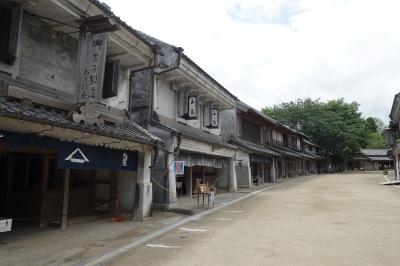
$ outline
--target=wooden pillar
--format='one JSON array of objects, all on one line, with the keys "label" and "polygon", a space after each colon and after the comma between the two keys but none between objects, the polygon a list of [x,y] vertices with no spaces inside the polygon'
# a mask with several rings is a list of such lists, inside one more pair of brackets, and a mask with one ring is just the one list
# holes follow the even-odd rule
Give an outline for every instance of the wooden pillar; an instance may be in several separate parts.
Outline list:
[{"label": "wooden pillar", "polygon": [[62,212],[61,225],[61,229],[66,229],[67,223],[68,204],[69,199],[69,195],[70,177],[70,169],[65,169],[63,181],[63,203]]},{"label": "wooden pillar", "polygon": [[187,167],[188,171],[187,169],[187,192],[189,193],[187,193],[189,197],[192,197],[193,189],[193,172],[192,167]]},{"label": "wooden pillar", "polygon": [[50,158],[48,157],[44,157],[44,159],[42,163],[42,170],[40,188],[40,210],[39,225],[41,228],[47,226],[46,204],[47,202],[47,186],[49,175],[49,166]]},{"label": "wooden pillar", "polygon": [[264,167],[265,167],[264,163],[260,163],[261,167],[261,174],[260,174],[262,178],[263,182],[264,184],[265,182],[265,171]]},{"label": "wooden pillar", "polygon": [[285,175],[287,179],[289,177],[288,168],[288,160],[287,159],[283,160],[285,161],[284,165],[285,169]]},{"label": "wooden pillar", "polygon": [[276,182],[276,177],[275,162],[275,158],[276,157],[272,156],[272,162],[270,172],[271,182]]},{"label": "wooden pillar", "polygon": [[117,188],[118,176],[117,172],[113,171],[111,171],[110,174],[110,181],[109,196],[110,200],[109,209],[110,217],[113,217],[115,214],[116,216],[116,208],[115,201]]},{"label": "wooden pillar", "polygon": [[10,192],[14,181],[13,179],[15,167],[15,162],[14,157],[12,157],[8,155],[9,156],[8,167],[8,172],[6,184],[6,192],[4,208],[4,214],[6,218],[8,215],[9,208],[9,204]]}]

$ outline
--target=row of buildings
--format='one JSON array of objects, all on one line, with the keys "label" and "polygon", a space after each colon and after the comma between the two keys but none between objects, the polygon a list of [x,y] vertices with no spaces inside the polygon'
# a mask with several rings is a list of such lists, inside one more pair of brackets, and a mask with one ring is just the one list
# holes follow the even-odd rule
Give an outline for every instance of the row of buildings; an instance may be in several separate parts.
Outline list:
[{"label": "row of buildings", "polygon": [[[236,191],[238,187],[249,187],[265,182],[275,182],[279,179],[328,171],[325,159],[317,154],[317,147],[307,136],[268,117],[242,102],[188,57],[181,48],[165,43],[132,28],[112,13],[109,7],[95,0],[58,0],[46,1],[32,0],[28,1],[0,1],[0,217],[12,218],[15,224],[28,224],[42,227],[53,225],[66,228],[69,218],[90,214],[111,214],[115,209],[115,203],[118,198],[120,213],[130,219],[142,219],[151,215],[152,208],[167,208],[175,204],[178,196],[191,196],[197,179],[223,191]],[[175,161],[184,161],[184,172],[177,175],[173,167]]]},{"label": "row of buildings", "polygon": [[390,154],[394,161],[394,167],[396,180],[400,178],[400,171],[399,167],[400,161],[400,138],[399,140],[400,132],[400,93],[397,93],[394,97],[393,102],[389,116],[390,120],[389,127],[385,131],[385,135],[387,144],[391,147]]}]

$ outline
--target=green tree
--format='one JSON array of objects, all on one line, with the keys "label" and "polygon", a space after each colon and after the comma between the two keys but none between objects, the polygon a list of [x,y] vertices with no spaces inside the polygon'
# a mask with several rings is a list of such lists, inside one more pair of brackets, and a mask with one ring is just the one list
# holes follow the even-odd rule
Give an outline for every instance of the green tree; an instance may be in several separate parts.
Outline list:
[{"label": "green tree", "polygon": [[366,148],[375,148],[373,149],[387,148],[386,142],[383,134],[383,130],[385,127],[383,121],[378,118],[374,117],[368,117],[366,120],[367,126],[369,133],[367,137],[367,141]]},{"label": "green tree", "polygon": [[366,119],[367,125],[368,130],[372,133],[376,133],[378,131],[378,127],[376,123],[376,120],[374,118],[370,117],[369,117]]},{"label": "green tree", "polygon": [[335,161],[341,161],[346,160],[351,157],[367,144],[368,129],[366,121],[362,117],[358,109],[359,105],[355,102],[347,103],[342,99],[333,100],[326,102],[321,102],[319,99],[315,100],[309,98],[298,100],[269,107],[263,108],[262,112],[271,117],[293,128],[300,124],[303,132],[311,137],[315,143],[321,147],[321,149]]},{"label": "green tree", "polygon": [[382,134],[383,133],[377,132],[372,132],[374,133],[370,133],[367,138],[367,143],[365,147],[365,148],[376,149],[382,149],[387,148],[386,140]]}]

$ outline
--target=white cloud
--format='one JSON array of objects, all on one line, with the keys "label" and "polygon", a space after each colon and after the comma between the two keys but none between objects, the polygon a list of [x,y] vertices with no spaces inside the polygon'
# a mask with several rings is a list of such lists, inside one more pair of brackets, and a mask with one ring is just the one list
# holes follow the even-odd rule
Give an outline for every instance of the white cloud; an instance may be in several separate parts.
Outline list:
[{"label": "white cloud", "polygon": [[400,23],[400,1],[394,0],[381,1],[377,0],[268,0],[240,0],[236,1],[220,0],[187,1],[183,0],[157,1],[138,1],[106,0],[116,14],[133,27],[143,31],[160,39],[185,49],[185,53],[222,84],[241,99],[258,109],[298,98],[312,97],[324,100],[343,97],[348,101],[358,101],[361,105],[360,110],[367,116],[378,116],[386,122],[394,94],[400,90],[400,37],[398,30]]}]

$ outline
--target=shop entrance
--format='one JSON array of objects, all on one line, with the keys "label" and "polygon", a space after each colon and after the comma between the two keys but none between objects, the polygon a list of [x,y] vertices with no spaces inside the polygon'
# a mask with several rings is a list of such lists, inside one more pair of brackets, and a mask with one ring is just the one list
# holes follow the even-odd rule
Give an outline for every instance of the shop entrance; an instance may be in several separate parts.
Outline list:
[{"label": "shop entrance", "polygon": [[195,190],[196,182],[207,183],[210,188],[214,187],[216,189],[218,180],[217,175],[217,168],[208,167],[204,166],[193,166],[191,167],[185,167],[184,175],[176,176],[176,180],[177,194],[179,196],[191,196]]},{"label": "shop entrance", "polygon": [[[11,218],[13,222],[13,230],[23,227],[42,227],[49,226],[60,227],[63,214],[63,208],[67,207],[68,218],[88,216],[106,217],[108,218],[113,207],[112,200],[115,194],[117,178],[116,172],[108,171],[78,170],[65,170],[57,169],[57,158],[55,152],[37,153],[9,152],[3,151],[0,157],[0,217]],[[66,171],[69,171],[68,189],[64,188]],[[63,197],[66,190],[69,197]]]},{"label": "shop entrance", "polygon": [[50,169],[50,165],[53,161],[52,155],[47,155],[31,153],[17,153],[13,152],[3,153],[0,159],[1,163],[0,174],[1,184],[0,211],[0,217],[12,218],[14,227],[26,225],[40,225],[40,221],[42,210],[43,189],[46,185],[43,177]]}]

